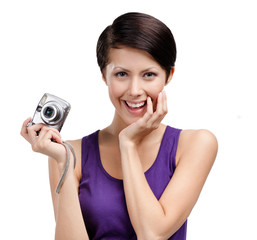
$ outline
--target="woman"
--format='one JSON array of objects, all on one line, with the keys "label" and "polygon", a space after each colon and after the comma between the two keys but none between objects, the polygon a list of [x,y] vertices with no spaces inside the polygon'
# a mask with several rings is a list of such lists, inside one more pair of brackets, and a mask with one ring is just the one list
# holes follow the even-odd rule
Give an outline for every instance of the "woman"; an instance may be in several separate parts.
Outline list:
[{"label": "woman", "polygon": [[217,151],[217,141],[213,134],[206,130],[182,130],[163,125],[161,122],[167,112],[167,99],[164,88],[171,80],[174,73],[174,65],[176,58],[176,46],[172,34],[167,26],[160,21],[148,15],[139,13],[127,13],[117,18],[113,23],[105,29],[99,38],[97,46],[97,58],[102,74],[103,80],[108,88],[110,99],[116,109],[112,123],[107,127],[81,139],[69,142],[74,147],[78,161],[75,170],[70,166],[59,196],[54,191],[66,163],[66,153],[59,132],[42,124],[26,127],[31,118],[24,122],[21,132],[22,136],[31,144],[33,150],[49,156],[49,172],[56,223],[56,234],[55,239],[151,239],[165,239],[182,240],[186,239],[186,221],[197,200],[215,159]]}]

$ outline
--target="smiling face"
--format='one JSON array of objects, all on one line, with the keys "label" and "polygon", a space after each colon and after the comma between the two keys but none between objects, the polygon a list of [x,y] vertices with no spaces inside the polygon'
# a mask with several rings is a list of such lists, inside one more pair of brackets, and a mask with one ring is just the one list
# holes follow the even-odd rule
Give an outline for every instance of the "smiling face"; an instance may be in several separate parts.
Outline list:
[{"label": "smiling face", "polygon": [[[118,49],[110,49],[109,56],[109,61],[105,69],[103,78],[108,87],[110,98],[115,108],[115,117],[121,122],[118,124],[128,125],[134,122],[144,115],[147,109],[146,102],[148,95],[152,100],[155,109],[158,95],[163,89],[166,84],[167,75],[165,71],[149,54],[144,51],[128,47],[123,47]],[[171,79],[173,71],[169,77],[167,83]]]}]

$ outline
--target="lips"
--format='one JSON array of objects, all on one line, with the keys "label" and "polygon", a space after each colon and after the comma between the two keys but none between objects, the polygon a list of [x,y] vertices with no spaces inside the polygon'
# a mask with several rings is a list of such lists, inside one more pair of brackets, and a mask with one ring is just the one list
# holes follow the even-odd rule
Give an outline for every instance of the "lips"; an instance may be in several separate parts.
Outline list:
[{"label": "lips", "polygon": [[141,108],[145,106],[146,102],[146,101],[137,102],[133,102],[125,101],[126,105],[131,108],[133,109],[136,108]]},{"label": "lips", "polygon": [[147,103],[146,101],[136,101],[138,102],[132,101],[123,101],[123,103],[129,113],[137,116],[143,114],[145,112],[145,108]]}]

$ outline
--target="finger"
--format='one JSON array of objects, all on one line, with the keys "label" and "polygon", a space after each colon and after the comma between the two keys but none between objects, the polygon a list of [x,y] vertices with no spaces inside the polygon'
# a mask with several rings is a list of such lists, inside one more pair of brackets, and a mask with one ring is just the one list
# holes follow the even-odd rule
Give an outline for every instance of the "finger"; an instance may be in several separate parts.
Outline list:
[{"label": "finger", "polygon": [[160,92],[157,99],[157,105],[156,110],[153,115],[153,119],[156,119],[160,117],[161,115],[162,117],[163,109],[163,96],[162,92]]},{"label": "finger", "polygon": [[153,103],[150,97],[148,95],[147,100],[147,110],[142,119],[140,120],[144,123],[145,123],[152,117],[153,113]]},{"label": "finger", "polygon": [[158,96],[157,102],[157,106],[156,111],[157,112],[161,113],[163,109],[163,94],[161,91]]},{"label": "finger", "polygon": [[166,115],[167,111],[168,113],[167,102],[167,96],[165,91],[162,91],[159,95],[158,100],[157,109],[156,111],[159,116]]},{"label": "finger", "polygon": [[161,92],[163,93],[163,99],[162,97],[163,101],[163,110],[166,115],[168,111],[167,102],[167,96],[165,91]]},{"label": "finger", "polygon": [[51,141],[55,141],[57,143],[62,143],[62,138],[60,133],[57,129],[53,128],[49,128],[51,129],[49,130],[52,134],[52,136]]},{"label": "finger", "polygon": [[28,118],[24,121],[24,122],[22,126],[23,128],[26,127],[27,127],[28,123],[31,122],[32,118],[30,117]]},{"label": "finger", "polygon": [[26,139],[28,132],[27,131],[27,127],[28,123],[33,119],[30,117],[26,119],[23,123],[20,134]]},{"label": "finger", "polygon": [[[55,150],[54,149],[56,148],[56,144],[61,143],[61,140],[59,135],[54,131],[53,132],[51,128],[45,126],[45,127],[42,128],[39,135],[35,138],[31,145],[32,145],[32,147],[33,151],[38,152],[49,156],[53,156],[52,155]],[[55,142],[52,141],[55,140]]]},{"label": "finger", "polygon": [[153,114],[153,103],[150,97],[148,95],[147,100],[147,111],[150,115]]},{"label": "finger", "polygon": [[50,130],[54,132],[59,135],[60,135],[60,133],[56,128],[50,127],[47,125],[43,124],[43,126],[42,130],[46,131]]},{"label": "finger", "polygon": [[40,135],[41,138],[45,138],[46,140],[55,141],[57,143],[62,143],[61,135],[60,135],[58,131],[57,132],[53,130],[55,129],[52,128],[47,128],[46,130],[42,132],[42,136],[40,132],[41,137]]},{"label": "finger", "polygon": [[156,110],[153,115],[151,119],[149,120],[149,124],[153,126],[154,127],[158,127],[161,122],[166,114],[165,107],[166,109],[166,98],[165,94],[162,93],[164,92],[160,92],[157,101],[157,106]]},{"label": "finger", "polygon": [[54,128],[46,126],[44,126],[41,130],[39,134],[39,140],[44,139],[44,138],[47,139],[56,141],[58,143],[62,143],[61,135],[60,134],[58,130]]},{"label": "finger", "polygon": [[29,136],[32,141],[36,136],[37,136],[39,131],[41,131],[41,130],[45,125],[41,123],[42,124],[37,124],[27,127],[28,136]]}]

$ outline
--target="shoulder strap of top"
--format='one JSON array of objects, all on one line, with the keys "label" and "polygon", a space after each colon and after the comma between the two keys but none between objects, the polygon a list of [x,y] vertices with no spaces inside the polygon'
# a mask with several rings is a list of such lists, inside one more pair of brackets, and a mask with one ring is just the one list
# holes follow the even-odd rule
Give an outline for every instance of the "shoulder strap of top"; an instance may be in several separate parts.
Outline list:
[{"label": "shoulder strap of top", "polygon": [[165,140],[168,147],[170,149],[171,165],[172,170],[174,171],[176,167],[176,156],[179,139],[180,134],[182,130],[180,129],[175,128],[168,126],[167,126],[165,135]]},{"label": "shoulder strap of top", "polygon": [[89,135],[82,138],[81,151],[81,158],[82,170],[83,168],[83,167],[86,163],[88,158],[89,150],[92,150],[93,147],[96,152],[98,148],[98,141],[97,143],[98,135],[99,130],[98,130],[93,133]]}]

